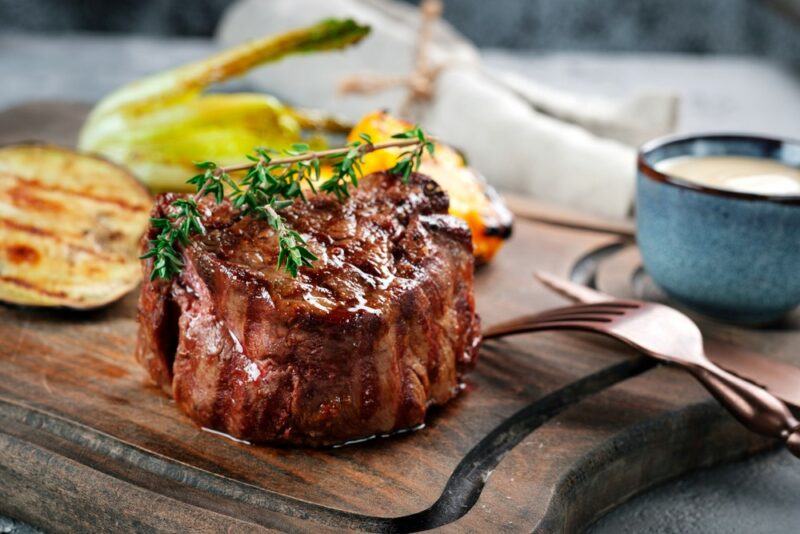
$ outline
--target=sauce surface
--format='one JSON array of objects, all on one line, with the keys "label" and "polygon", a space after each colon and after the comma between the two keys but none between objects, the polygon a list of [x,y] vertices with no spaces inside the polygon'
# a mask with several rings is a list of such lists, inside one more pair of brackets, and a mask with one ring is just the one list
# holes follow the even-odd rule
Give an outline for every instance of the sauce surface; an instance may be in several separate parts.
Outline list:
[{"label": "sauce surface", "polygon": [[794,196],[800,194],[800,170],[771,159],[742,156],[683,156],[663,160],[655,165],[656,170],[703,186],[725,190],[757,194]]}]

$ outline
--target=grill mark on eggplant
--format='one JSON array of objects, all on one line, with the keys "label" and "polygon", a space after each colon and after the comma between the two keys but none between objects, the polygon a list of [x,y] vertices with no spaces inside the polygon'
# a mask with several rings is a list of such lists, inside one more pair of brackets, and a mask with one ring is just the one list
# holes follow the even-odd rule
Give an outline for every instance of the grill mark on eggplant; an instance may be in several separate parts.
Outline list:
[{"label": "grill mark on eggplant", "polygon": [[123,199],[119,198],[105,196],[86,190],[78,190],[72,189],[56,184],[48,184],[36,179],[29,178],[25,178],[15,174],[10,174],[0,171],[0,178],[4,176],[11,177],[16,184],[28,191],[40,190],[93,201],[98,203],[109,204],[128,211],[137,212],[141,212],[149,210],[150,206],[146,204],[139,204],[131,203]]},{"label": "grill mark on eggplant", "polygon": [[0,275],[0,282],[3,282],[15,285],[49,297],[61,298],[65,298],[69,295],[66,292],[49,290],[40,287],[25,280],[18,278],[4,275]]},{"label": "grill mark on eggplant", "polygon": [[120,255],[97,250],[91,247],[86,246],[68,239],[49,230],[33,226],[22,224],[7,218],[0,218],[0,225],[4,226],[13,230],[49,239],[66,245],[74,249],[96,257],[105,262],[116,263],[122,264],[127,262],[128,260]]}]

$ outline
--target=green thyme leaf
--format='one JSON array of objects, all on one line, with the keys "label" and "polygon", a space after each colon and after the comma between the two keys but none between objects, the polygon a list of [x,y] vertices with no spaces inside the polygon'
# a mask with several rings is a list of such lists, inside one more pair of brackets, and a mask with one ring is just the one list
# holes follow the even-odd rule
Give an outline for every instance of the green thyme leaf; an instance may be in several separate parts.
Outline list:
[{"label": "green thyme leaf", "polygon": [[[415,142],[392,142],[375,145],[368,134],[359,134],[360,141],[355,141],[342,148],[318,153],[309,153],[309,145],[299,142],[282,153],[290,157],[285,160],[273,158],[276,152],[263,148],[257,148],[246,159],[253,164],[222,167],[211,161],[202,161],[195,164],[202,172],[186,181],[197,189],[193,197],[176,199],[170,204],[171,211],[163,217],[151,218],[151,226],[160,232],[149,242],[149,249],[139,258],[152,260],[151,279],[170,279],[180,273],[184,266],[177,247],[189,245],[191,235],[205,233],[197,201],[210,195],[218,205],[227,197],[233,206],[244,214],[263,219],[275,230],[279,248],[276,268],[284,269],[293,277],[297,276],[300,268],[309,267],[318,259],[309,249],[302,235],[288,227],[279,212],[293,204],[298,198],[306,200],[301,183],[305,182],[314,193],[319,191],[336,196],[343,203],[350,195],[350,187],[358,187],[364,155],[375,150],[397,146],[406,147],[390,172],[400,176],[405,183],[413,172],[419,168],[424,151],[434,155],[434,144],[419,127],[391,136],[397,140],[414,140]],[[321,178],[321,156],[331,163],[332,175],[316,187],[314,182]],[[245,171],[244,177],[238,182],[229,175],[235,171]]]}]

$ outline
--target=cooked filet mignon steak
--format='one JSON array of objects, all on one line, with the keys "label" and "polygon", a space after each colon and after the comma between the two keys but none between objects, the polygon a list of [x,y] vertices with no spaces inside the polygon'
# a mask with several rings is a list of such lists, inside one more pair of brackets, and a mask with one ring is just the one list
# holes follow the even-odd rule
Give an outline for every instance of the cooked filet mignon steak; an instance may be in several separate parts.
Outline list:
[{"label": "cooked filet mignon steak", "polygon": [[[149,281],[152,260],[143,261],[145,279],[140,296],[137,357],[154,379],[196,423],[247,440],[312,445],[332,444],[411,427],[423,423],[428,406],[445,403],[458,393],[460,376],[474,364],[480,335],[474,308],[472,244],[467,226],[448,214],[448,197],[431,179],[413,174],[408,184],[385,172],[365,177],[345,204],[328,195],[313,196],[282,211],[287,223],[307,239],[309,248],[319,259],[310,267],[301,268],[296,279],[276,266],[278,246],[273,230],[262,220],[241,215],[229,205],[204,201],[206,235],[197,235],[183,250],[184,269],[176,279]],[[154,217],[164,217],[176,195],[161,195],[154,210]],[[151,229],[145,240],[153,238],[158,230]]]}]

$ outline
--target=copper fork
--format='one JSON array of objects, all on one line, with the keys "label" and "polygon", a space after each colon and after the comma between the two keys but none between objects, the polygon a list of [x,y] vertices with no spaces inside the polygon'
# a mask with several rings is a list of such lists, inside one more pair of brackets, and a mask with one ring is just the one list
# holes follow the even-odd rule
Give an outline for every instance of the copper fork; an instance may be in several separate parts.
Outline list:
[{"label": "copper fork", "polygon": [[[580,304],[553,309],[492,326],[483,333],[484,340],[515,334],[549,330],[580,330],[602,334],[626,343],[644,354],[688,371],[738,420],[753,432],[783,440],[792,454],[800,458],[800,423],[783,402],[764,389],[724,370],[709,360],[704,353],[702,334],[696,324],[681,312],[661,304],[632,300],[600,300],[586,287],[588,304]],[[536,274],[545,284],[549,275]]]}]

